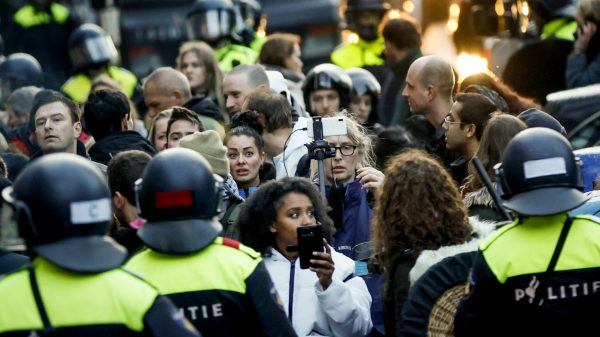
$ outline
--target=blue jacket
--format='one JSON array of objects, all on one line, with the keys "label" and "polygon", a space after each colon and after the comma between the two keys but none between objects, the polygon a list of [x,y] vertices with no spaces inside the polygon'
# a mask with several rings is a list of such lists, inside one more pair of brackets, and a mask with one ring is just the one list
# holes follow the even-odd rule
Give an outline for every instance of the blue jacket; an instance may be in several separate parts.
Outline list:
[{"label": "blue jacket", "polygon": [[335,193],[329,185],[327,189],[327,194],[330,206],[334,209],[332,213],[334,214],[340,211],[339,207],[342,207],[342,213],[343,225],[337,223],[335,215],[332,217],[336,223],[336,231],[334,238],[333,246],[335,250],[353,259],[352,252],[352,248],[361,243],[370,241],[370,231],[372,215],[372,210],[369,204],[367,194],[367,190],[363,190],[359,180],[355,180],[345,186],[345,193],[343,206],[340,200],[331,194]]}]

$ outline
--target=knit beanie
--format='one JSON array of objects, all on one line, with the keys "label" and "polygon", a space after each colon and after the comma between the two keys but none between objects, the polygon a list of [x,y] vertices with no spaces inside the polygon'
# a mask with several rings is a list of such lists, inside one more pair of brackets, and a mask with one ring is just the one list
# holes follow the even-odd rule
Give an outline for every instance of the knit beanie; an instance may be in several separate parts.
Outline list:
[{"label": "knit beanie", "polygon": [[194,133],[181,138],[179,145],[181,147],[190,149],[202,155],[210,164],[214,173],[222,177],[228,176],[230,170],[229,167],[229,162],[226,155],[227,151],[226,147],[223,144],[222,140],[217,132],[213,130],[206,130],[206,131]]},{"label": "knit beanie", "polygon": [[560,133],[565,137],[568,137],[565,129],[559,121],[549,114],[543,111],[534,108],[530,108],[520,113],[517,117],[520,119],[526,124],[528,128],[539,127],[543,127],[547,128],[552,129]]}]

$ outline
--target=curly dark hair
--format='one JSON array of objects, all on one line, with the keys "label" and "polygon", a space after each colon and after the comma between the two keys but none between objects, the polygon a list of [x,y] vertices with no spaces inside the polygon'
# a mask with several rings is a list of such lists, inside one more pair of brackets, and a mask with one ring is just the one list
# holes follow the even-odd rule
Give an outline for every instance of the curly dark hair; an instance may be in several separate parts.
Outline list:
[{"label": "curly dark hair", "polygon": [[398,252],[409,250],[416,256],[422,251],[428,249],[436,249],[442,246],[463,243],[469,240],[471,236],[472,228],[468,221],[467,212],[457,188],[449,174],[438,161],[428,154],[418,149],[409,149],[392,159],[385,171],[385,179],[383,184],[377,191],[376,204],[373,217],[372,238],[374,242],[374,251],[382,260],[387,270],[389,271],[394,257]]},{"label": "curly dark hair", "polygon": [[250,196],[241,207],[241,210],[237,218],[236,223],[240,231],[240,241],[244,244],[254,249],[264,255],[269,247],[275,247],[275,236],[270,230],[270,225],[276,220],[277,214],[277,210],[281,205],[282,198],[290,193],[300,193],[306,195],[310,200],[314,208],[314,214],[317,221],[322,224],[324,237],[330,242],[334,231],[333,222],[327,214],[328,210],[326,200],[322,197],[314,184],[309,180],[305,178],[295,177],[287,177],[279,180],[267,182],[250,195]]}]

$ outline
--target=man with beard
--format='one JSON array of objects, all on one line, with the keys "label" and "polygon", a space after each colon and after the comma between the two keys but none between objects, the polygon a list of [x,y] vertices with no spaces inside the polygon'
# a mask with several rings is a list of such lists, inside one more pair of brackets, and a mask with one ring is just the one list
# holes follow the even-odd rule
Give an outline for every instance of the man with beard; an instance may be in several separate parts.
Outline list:
[{"label": "man with beard", "polygon": [[390,5],[383,0],[348,0],[345,14],[345,18],[348,29],[352,31],[358,35],[358,40],[342,44],[335,49],[331,56],[331,62],[337,65],[344,69],[355,68],[365,68],[374,74],[381,84],[386,75],[383,56],[383,39],[379,34],[378,28],[381,21],[390,7]]},{"label": "man with beard", "polygon": [[407,100],[401,95],[404,85],[408,69],[412,62],[422,55],[420,48],[421,44],[421,35],[417,23],[411,18],[407,16],[400,18],[392,19],[383,27],[383,35],[385,48],[386,62],[387,66],[392,70],[393,75],[387,77],[384,83],[382,81],[382,95],[378,110],[378,122],[385,126],[391,126],[404,125],[405,121],[411,114],[409,109]]}]

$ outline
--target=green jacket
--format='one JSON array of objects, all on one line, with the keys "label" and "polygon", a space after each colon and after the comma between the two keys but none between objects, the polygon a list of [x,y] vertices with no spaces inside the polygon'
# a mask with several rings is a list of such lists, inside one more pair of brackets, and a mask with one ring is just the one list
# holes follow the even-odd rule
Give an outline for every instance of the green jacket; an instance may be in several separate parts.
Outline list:
[{"label": "green jacket", "polygon": [[141,275],[155,285],[160,293],[168,296],[183,312],[202,334],[208,336],[295,336],[262,259],[258,253],[234,240],[218,237],[212,243],[198,252],[186,255],[168,255],[148,249],[141,252],[130,259],[126,267]]},{"label": "green jacket", "polygon": [[[170,301],[160,295],[156,289],[138,277],[120,268],[93,274],[82,274],[63,269],[38,256],[34,261],[31,268],[25,267],[3,277],[0,281],[0,297],[2,301],[0,308],[0,336],[36,336],[46,329],[54,329],[58,335],[79,336],[168,336],[173,334],[181,336],[198,336],[194,329],[184,329],[184,319],[174,320],[178,313]],[[45,325],[36,300],[36,288],[39,292],[41,302],[49,322]],[[33,283],[30,269],[34,270]]]},{"label": "green jacket", "polygon": [[236,66],[240,64],[254,64],[258,58],[257,52],[245,46],[231,43],[228,43],[227,45],[215,51],[219,64],[222,71],[227,72],[232,70]]},{"label": "green jacket", "polygon": [[[92,79],[84,73],[78,73],[67,80],[62,86],[61,90],[77,103],[84,103],[86,102],[92,87]],[[106,72],[107,75],[119,83],[125,94],[130,98],[134,95],[137,84],[137,79],[135,75],[126,69],[114,66],[109,66]]]},{"label": "green jacket", "polygon": [[331,55],[332,62],[344,69],[353,68],[361,68],[367,66],[374,66],[383,65],[385,62],[382,56],[384,51],[384,42],[383,37],[380,37],[373,41],[367,41],[359,39],[357,43],[348,43],[338,46]]},{"label": "green jacket", "polygon": [[597,328],[597,308],[600,298],[600,224],[597,218],[590,216],[579,216],[569,219],[566,212],[552,216],[523,218],[501,228],[481,243],[480,252],[474,263],[468,294],[459,307],[456,319],[456,336],[557,336],[562,335],[581,336],[588,335]]},{"label": "green jacket", "polygon": [[577,22],[574,18],[560,17],[562,18],[557,18],[550,21],[543,26],[541,37],[543,39],[550,38],[552,37],[571,41],[575,40],[574,34],[577,29]]}]

